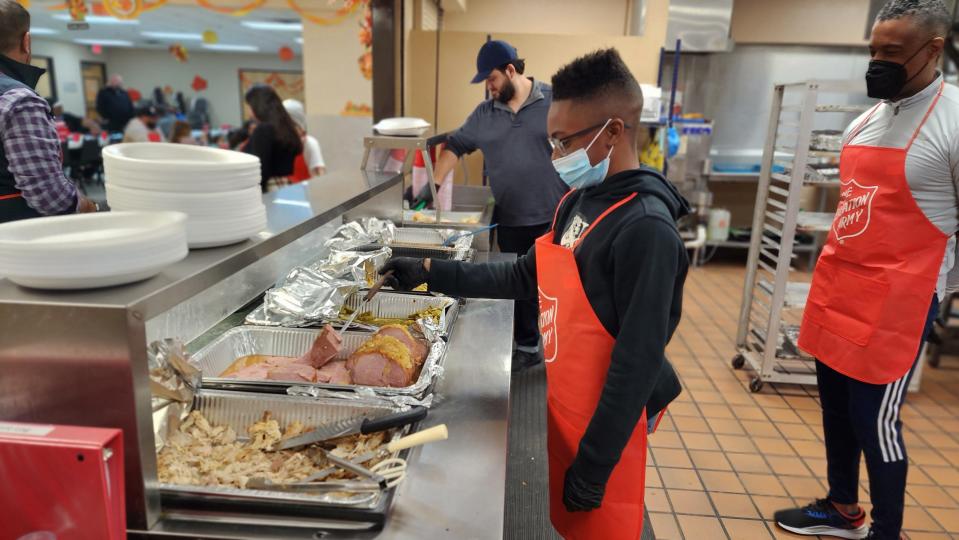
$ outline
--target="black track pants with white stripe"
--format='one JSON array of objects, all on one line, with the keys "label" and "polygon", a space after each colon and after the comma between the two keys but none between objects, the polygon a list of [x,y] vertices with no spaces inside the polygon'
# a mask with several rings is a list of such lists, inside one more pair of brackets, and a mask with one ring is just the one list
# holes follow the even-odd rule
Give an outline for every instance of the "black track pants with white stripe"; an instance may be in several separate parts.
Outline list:
[{"label": "black track pants with white stripe", "polygon": [[[900,413],[915,366],[901,379],[885,385],[876,385],[857,381],[840,373],[817,361],[817,376],[822,407],[830,500],[842,504],[853,504],[859,501],[860,456],[864,454],[869,478],[872,525],[877,539],[898,539],[902,526],[908,461],[902,435]],[[927,336],[938,311],[938,299],[934,297],[923,336]]]}]

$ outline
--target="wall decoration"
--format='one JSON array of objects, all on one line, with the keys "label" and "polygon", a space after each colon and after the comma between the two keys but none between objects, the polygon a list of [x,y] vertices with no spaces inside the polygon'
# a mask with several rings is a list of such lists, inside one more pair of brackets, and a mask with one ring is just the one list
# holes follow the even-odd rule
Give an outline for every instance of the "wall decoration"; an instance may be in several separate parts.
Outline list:
[{"label": "wall decoration", "polygon": [[278,55],[281,61],[285,62],[289,62],[295,59],[295,53],[291,47],[287,46],[282,46],[278,51]]},{"label": "wall decoration", "polygon": [[210,0],[196,0],[198,5],[207,9],[220,13],[240,17],[245,15],[256,9],[262,7],[266,2],[266,0],[253,0],[238,8],[226,7],[214,5]]},{"label": "wall decoration", "polygon": [[83,22],[88,12],[85,0],[68,0],[67,7],[69,11],[72,21]]},{"label": "wall decoration", "polygon": [[20,3],[20,5],[26,9],[29,9],[30,7],[30,0],[18,0],[18,3]]},{"label": "wall decoration", "polygon": [[178,62],[183,63],[187,62],[189,58],[188,52],[186,48],[181,44],[174,44],[169,47],[169,52]]},{"label": "wall decoration", "polygon": [[359,36],[360,42],[364,47],[364,52],[358,59],[359,68],[364,78],[368,80],[372,79],[373,70],[372,45],[372,10],[369,0],[362,0],[364,7],[363,17],[360,23],[360,29]]},{"label": "wall decoration", "polygon": [[199,92],[206,90],[208,87],[208,81],[199,75],[196,75],[191,83],[191,87],[194,91]]},{"label": "wall decoration", "polygon": [[372,116],[372,108],[366,103],[355,104],[351,101],[347,101],[343,109],[340,113],[341,116],[370,117]]},{"label": "wall decoration", "polygon": [[[266,84],[274,88],[281,99],[286,99],[290,98],[305,102],[305,83],[303,71],[268,71],[252,69],[239,69],[239,79],[240,101],[242,106],[246,92],[256,84]],[[251,118],[247,107],[242,107],[243,121]]]},{"label": "wall decoration", "polygon": [[208,44],[215,44],[219,42],[219,38],[217,32],[211,29],[206,29],[202,34],[202,39],[203,43]]},{"label": "wall decoration", "polygon": [[131,101],[135,104],[142,99],[142,94],[139,90],[132,88],[128,88],[127,91],[129,97]]},{"label": "wall decoration", "polygon": [[[351,15],[363,4],[369,2],[366,0],[342,0],[343,5],[334,13],[332,17],[320,17],[312,14],[304,10],[299,4],[299,0],[287,0],[289,7],[305,20],[314,24],[326,26],[339,24],[345,20]],[[336,2],[332,0],[328,3],[332,4]]]}]

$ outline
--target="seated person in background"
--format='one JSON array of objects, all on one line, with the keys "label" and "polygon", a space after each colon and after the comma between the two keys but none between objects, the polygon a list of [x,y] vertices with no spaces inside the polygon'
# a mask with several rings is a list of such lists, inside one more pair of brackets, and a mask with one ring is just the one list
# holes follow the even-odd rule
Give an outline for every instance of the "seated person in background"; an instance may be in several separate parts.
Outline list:
[{"label": "seated person in background", "polygon": [[154,106],[146,106],[138,109],[136,116],[129,121],[124,131],[123,142],[127,143],[136,142],[165,142],[164,138],[157,128],[158,118],[158,113]]},{"label": "seated person in background", "polygon": [[638,135],[638,147],[640,164],[657,170],[661,172],[664,166],[664,157],[656,136],[658,131],[654,126],[647,129],[640,129]]},{"label": "seated person in background", "polygon": [[96,211],[96,204],[80,195],[75,184],[64,176],[61,158],[62,152],[49,105],[34,89],[44,70],[31,65],[30,14],[16,0],[0,0],[0,102],[0,223],[37,217]]},{"label": "seated person in background", "polygon": [[321,148],[318,140],[307,133],[307,124],[304,106],[300,101],[293,99],[283,100],[284,107],[297,125],[303,144],[303,152],[297,156],[294,162],[294,171],[290,177],[291,183],[296,183],[325,174],[326,170]]},{"label": "seated person in background", "polygon": [[228,148],[237,151],[244,151],[244,147],[248,143],[250,135],[255,127],[255,123],[251,120],[249,120],[244,122],[242,126],[230,130],[226,137]]},{"label": "seated person in background", "polygon": [[180,144],[200,145],[201,143],[193,137],[191,125],[184,121],[176,121],[173,125],[171,133],[170,142]]},{"label": "seated person in background", "polygon": [[54,120],[57,125],[58,133],[64,131],[68,133],[80,133],[84,134],[91,133],[90,125],[96,125],[96,122],[84,122],[84,118],[65,112],[61,102],[53,102],[52,99],[48,99]]},{"label": "seated person in background", "polygon": [[245,100],[257,123],[248,141],[243,148],[244,152],[255,155],[261,160],[261,188],[264,193],[270,191],[271,186],[279,186],[286,183],[286,178],[293,173],[293,164],[296,156],[303,151],[303,145],[295,123],[285,109],[280,98],[272,87],[258,83],[246,92]]}]

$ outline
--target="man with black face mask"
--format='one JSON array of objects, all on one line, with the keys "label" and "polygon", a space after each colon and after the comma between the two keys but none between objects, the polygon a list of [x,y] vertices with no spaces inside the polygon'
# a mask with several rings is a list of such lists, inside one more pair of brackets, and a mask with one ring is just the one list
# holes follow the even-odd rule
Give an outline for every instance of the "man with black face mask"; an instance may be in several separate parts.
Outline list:
[{"label": "man with black face mask", "polygon": [[[959,88],[945,84],[936,67],[952,20],[941,0],[890,0],[881,10],[872,29],[870,44],[871,59],[866,76],[868,94],[883,101],[854,121],[846,131],[840,161],[841,196],[830,233],[816,267],[803,318],[798,346],[815,357],[823,421],[829,494],[805,507],[776,512],[775,518],[780,527],[799,534],[899,540],[902,527],[908,458],[899,414],[924,340],[930,331],[954,263],[959,215],[956,192],[959,180]],[[858,504],[860,460],[864,453],[869,477],[872,525],[867,531],[865,511]]]},{"label": "man with black face mask", "polygon": [[[477,107],[460,128],[450,134],[446,149],[439,155],[435,168],[435,178],[442,183],[454,168],[460,156],[481,149],[496,205],[497,240],[501,252],[524,254],[531,248],[536,239],[548,230],[555,208],[567,190],[551,164],[551,151],[546,130],[546,116],[552,100],[552,89],[546,83],[524,76],[525,62],[519,58],[516,49],[506,42],[493,40],[483,45],[477,57],[477,73],[471,83],[484,83],[491,96]],[[535,301],[519,300],[515,309],[513,368],[519,370],[540,363],[542,359],[537,319],[538,308]],[[419,194],[419,198],[428,198],[429,185]]]},{"label": "man with black face mask", "polygon": [[128,122],[124,132],[123,142],[163,142],[165,139],[162,134],[157,128],[158,122],[158,112],[154,106],[144,106],[137,110],[137,115]]}]

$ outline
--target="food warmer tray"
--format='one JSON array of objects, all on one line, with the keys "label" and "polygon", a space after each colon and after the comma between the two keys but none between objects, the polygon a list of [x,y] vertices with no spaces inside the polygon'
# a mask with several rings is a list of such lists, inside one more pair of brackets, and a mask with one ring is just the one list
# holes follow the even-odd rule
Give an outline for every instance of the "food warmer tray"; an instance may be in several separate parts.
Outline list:
[{"label": "food warmer tray", "polygon": [[[363,299],[368,291],[364,290],[351,295],[344,306],[353,309],[360,309],[362,313],[368,311],[378,318],[403,318],[430,307],[440,307],[444,309],[439,322],[439,331],[442,337],[447,338],[452,330],[460,309],[460,303],[457,299],[445,296],[437,296],[426,293],[406,293],[382,291],[378,293],[367,304],[363,305]],[[351,325],[351,329],[360,330],[377,331],[377,327],[356,321]],[[336,328],[347,321],[341,317],[335,320],[326,320],[316,326],[321,326],[326,323],[332,323]]]},{"label": "food warmer tray", "polygon": [[[159,483],[162,510],[168,519],[213,522],[237,519],[238,515],[249,524],[266,523],[294,519],[299,522],[316,521],[318,526],[329,527],[336,522],[349,522],[340,525],[350,530],[381,530],[387,518],[395,495],[395,488],[358,498],[356,502],[339,502],[324,496],[304,493],[219,487],[207,487]],[[360,399],[346,400],[331,398],[299,398],[252,393],[226,392],[203,389],[194,398],[193,409],[200,411],[213,425],[229,425],[239,434],[246,433],[247,427],[260,420],[266,410],[284,427],[295,420],[309,427],[363,414],[382,415],[397,411],[395,407],[381,401]],[[391,456],[406,458],[410,450],[405,450]],[[393,437],[405,432],[394,430]]]},{"label": "food warmer tray", "polygon": [[[423,227],[395,227],[393,239],[390,245],[395,246],[426,247],[444,247],[444,242],[451,236],[456,236],[464,234],[464,231],[455,229],[447,229]],[[467,248],[471,247],[473,236],[467,235],[456,239],[457,248],[461,246]]]},{"label": "food warmer tray", "polygon": [[[405,245],[398,245],[394,244],[387,246],[390,248],[392,257],[428,258],[434,259],[472,262],[475,257],[476,249],[465,249],[446,247],[436,247]],[[356,251],[375,251],[383,248],[384,244],[368,244],[356,248]]]},{"label": "food warmer tray", "polygon": [[[190,362],[202,371],[202,387],[224,390],[261,392],[285,394],[291,386],[350,392],[345,397],[354,398],[365,390],[374,396],[384,397],[405,396],[419,400],[427,396],[435,380],[441,372],[447,346],[442,341],[432,344],[419,376],[411,386],[397,388],[298,382],[294,381],[261,381],[219,377],[238,358],[250,355],[282,356],[299,357],[310,348],[320,331],[315,329],[296,329],[272,327],[240,326],[229,330],[194,354]],[[372,336],[368,331],[346,331],[343,336],[343,347],[337,359],[345,359]]]}]

